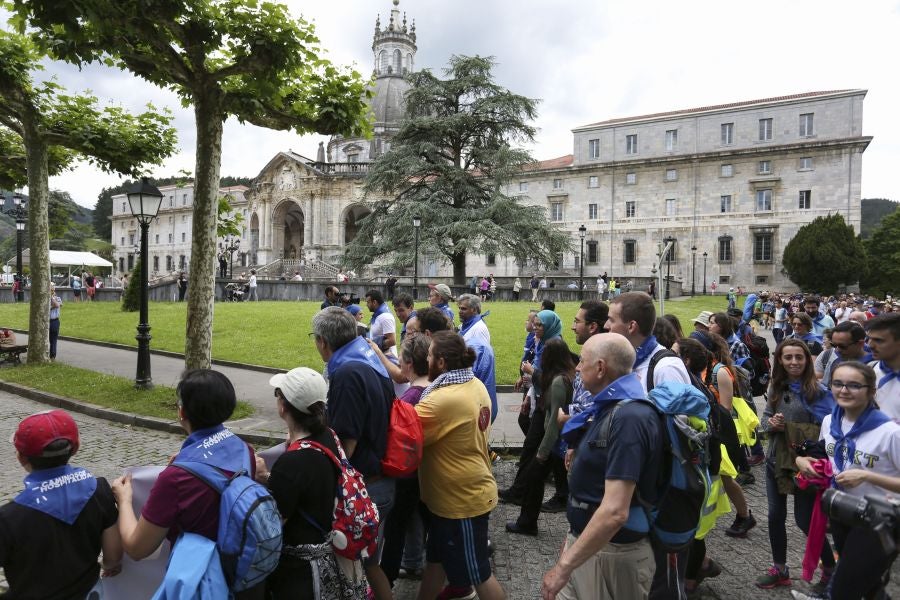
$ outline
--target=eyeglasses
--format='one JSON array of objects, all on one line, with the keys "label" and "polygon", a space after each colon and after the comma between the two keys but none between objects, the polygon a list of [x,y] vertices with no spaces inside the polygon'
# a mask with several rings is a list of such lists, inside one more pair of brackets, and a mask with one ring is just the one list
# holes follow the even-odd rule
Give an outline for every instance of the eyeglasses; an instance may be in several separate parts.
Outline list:
[{"label": "eyeglasses", "polygon": [[832,346],[840,350],[845,350],[854,346],[857,344],[856,342],[848,344],[840,344],[832,342]]},{"label": "eyeglasses", "polygon": [[836,392],[842,389],[846,389],[849,391],[854,393],[866,388],[870,387],[869,385],[852,382],[844,382],[837,380],[833,380],[830,385],[831,389]]},{"label": "eyeglasses", "polygon": [[800,321],[796,321],[791,323],[791,325],[794,327],[804,327],[806,326],[805,323],[804,323]]}]

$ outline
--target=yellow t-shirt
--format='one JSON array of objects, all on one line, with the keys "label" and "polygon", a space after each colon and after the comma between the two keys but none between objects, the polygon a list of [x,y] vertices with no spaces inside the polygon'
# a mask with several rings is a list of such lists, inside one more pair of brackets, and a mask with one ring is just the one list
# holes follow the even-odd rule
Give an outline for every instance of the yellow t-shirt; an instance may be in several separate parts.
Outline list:
[{"label": "yellow t-shirt", "polygon": [[473,379],[465,383],[438,388],[417,404],[416,409],[422,424],[424,433],[424,448],[422,462],[418,470],[422,500],[432,513],[445,518],[458,519],[475,517],[491,511],[496,505],[498,499],[496,482],[492,473],[488,444],[490,429],[491,404],[488,392],[481,381]]}]

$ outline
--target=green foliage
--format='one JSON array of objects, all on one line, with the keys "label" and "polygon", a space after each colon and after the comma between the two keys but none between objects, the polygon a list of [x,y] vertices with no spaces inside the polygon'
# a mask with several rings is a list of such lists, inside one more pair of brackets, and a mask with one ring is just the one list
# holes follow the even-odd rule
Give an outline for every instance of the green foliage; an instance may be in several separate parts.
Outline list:
[{"label": "green foliage", "polygon": [[900,208],[895,208],[894,212],[883,218],[879,227],[874,230],[870,239],[865,241],[865,245],[868,258],[868,272],[861,283],[865,292],[882,297],[887,293],[900,294]]},{"label": "green foliage", "polygon": [[503,192],[504,187],[534,160],[525,150],[512,147],[514,143],[533,142],[535,130],[530,123],[535,117],[537,101],[514,94],[496,84],[491,71],[494,65],[492,58],[453,56],[442,80],[426,69],[408,76],[412,87],[407,94],[407,116],[388,151],[374,163],[365,182],[368,195],[386,195],[390,198],[374,202],[371,215],[362,220],[359,235],[347,248],[345,262],[357,269],[389,255],[397,268],[413,263],[413,216],[422,217],[419,250],[442,256],[453,264],[455,282],[465,282],[465,260],[468,253],[510,255],[522,262],[532,258],[548,264],[571,245],[567,236],[548,223],[543,207],[525,205]]},{"label": "green foliage", "polygon": [[219,198],[217,212],[217,237],[224,237],[229,235],[239,237],[243,234],[241,226],[243,222],[243,216],[240,212],[234,211],[230,201],[232,197],[227,195]]},{"label": "green foliage", "polygon": [[141,265],[141,259],[138,257],[130,274],[127,286],[122,298],[121,310],[127,312],[137,312],[140,308]]},{"label": "green foliage", "polygon": [[96,236],[104,240],[111,240],[112,234],[112,223],[110,219],[112,215],[112,196],[121,192],[116,190],[122,185],[115,188],[104,188],[99,195],[93,211],[93,228]]},{"label": "green foliage", "polygon": [[861,242],[841,215],[836,214],[828,216],[819,217],[799,229],[796,235],[787,245],[784,250],[783,263],[790,279],[803,290],[830,294],[835,293],[840,285],[856,283],[864,272],[866,265],[865,250]]},{"label": "green foliage", "polygon": [[861,218],[860,235],[864,240],[869,239],[880,224],[883,218],[895,212],[900,205],[895,201],[887,199],[861,199]]}]

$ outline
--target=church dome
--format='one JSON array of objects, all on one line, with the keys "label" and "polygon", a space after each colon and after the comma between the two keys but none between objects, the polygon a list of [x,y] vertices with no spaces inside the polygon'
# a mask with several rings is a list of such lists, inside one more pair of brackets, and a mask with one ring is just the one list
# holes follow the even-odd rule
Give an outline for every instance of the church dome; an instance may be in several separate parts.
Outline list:
[{"label": "church dome", "polygon": [[385,126],[387,128],[397,128],[405,113],[405,93],[410,89],[410,85],[404,78],[393,76],[384,76],[376,79],[373,96],[370,102],[370,108],[374,116],[376,124]]}]

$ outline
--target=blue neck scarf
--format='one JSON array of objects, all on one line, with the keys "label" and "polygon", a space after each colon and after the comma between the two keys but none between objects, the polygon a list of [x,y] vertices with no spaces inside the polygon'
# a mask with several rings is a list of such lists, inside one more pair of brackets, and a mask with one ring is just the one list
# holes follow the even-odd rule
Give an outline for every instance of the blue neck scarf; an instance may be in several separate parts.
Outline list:
[{"label": "blue neck scarf", "polygon": [[812,332],[810,332],[800,338],[803,341],[808,343],[811,342],[817,342],[821,344],[823,341],[823,336],[816,335]]},{"label": "blue neck scarf", "polygon": [[351,362],[357,362],[365,364],[371,367],[382,377],[388,378],[388,374],[385,368],[367,342],[363,338],[357,337],[354,340],[341,347],[333,353],[327,364],[327,371],[330,379],[339,367]]},{"label": "blue neck scarf", "polygon": [[402,341],[405,336],[407,331],[407,325],[408,320],[414,318],[412,317],[417,317],[417,313],[414,309],[409,315],[407,319],[407,320],[402,323],[401,334],[401,339]]},{"label": "blue neck scarf", "polygon": [[451,326],[454,321],[455,315],[447,302],[443,302],[433,307],[437,308],[442,311],[443,314],[451,321]]},{"label": "blue neck scarf", "polygon": [[97,483],[93,475],[83,468],[66,465],[56,468],[34,471],[26,476],[24,480],[25,489],[13,499],[15,503],[41,512],[68,524],[73,524],[95,492]]},{"label": "blue neck scarf", "polygon": [[636,357],[633,366],[635,368],[649,358],[656,350],[659,345],[657,339],[653,334],[644,340],[636,350]]},{"label": "blue neck scarf", "polygon": [[479,314],[476,314],[468,320],[462,323],[462,327],[460,329],[459,334],[463,336],[468,332],[471,327],[482,320],[483,316]]},{"label": "blue neck scarf", "polygon": [[576,443],[581,433],[581,429],[597,416],[605,407],[621,400],[641,399],[646,398],[646,393],[638,377],[632,372],[617,379],[591,398],[589,403],[583,411],[571,417],[565,424],[560,435],[571,445]]},{"label": "blue neck scarf", "polygon": [[246,444],[230,430],[220,424],[213,427],[197,430],[191,433],[185,441],[174,462],[202,462],[229,472],[237,472],[243,469],[250,473],[249,454]]},{"label": "blue neck scarf", "polygon": [[788,386],[791,393],[801,404],[807,412],[817,423],[821,424],[825,416],[832,413],[835,406],[835,402],[831,391],[819,385],[819,396],[810,403],[806,398],[800,381],[791,381]]},{"label": "blue neck scarf", "polygon": [[888,416],[883,413],[870,403],[846,434],[843,433],[841,425],[845,413],[843,408],[836,404],[833,410],[829,433],[835,440],[833,459],[837,472],[844,470],[845,461],[848,456],[852,466],[856,450],[855,439],[865,432],[873,430],[891,420]]},{"label": "blue neck scarf", "polygon": [[878,365],[880,369],[884,374],[878,382],[877,386],[879,389],[891,381],[891,380],[900,378],[900,371],[896,371],[892,369],[888,366],[884,360],[881,360]]},{"label": "blue neck scarf", "polygon": [[376,320],[380,315],[388,312],[388,308],[386,303],[382,303],[372,314],[370,318],[370,328],[372,324],[373,325]]}]

